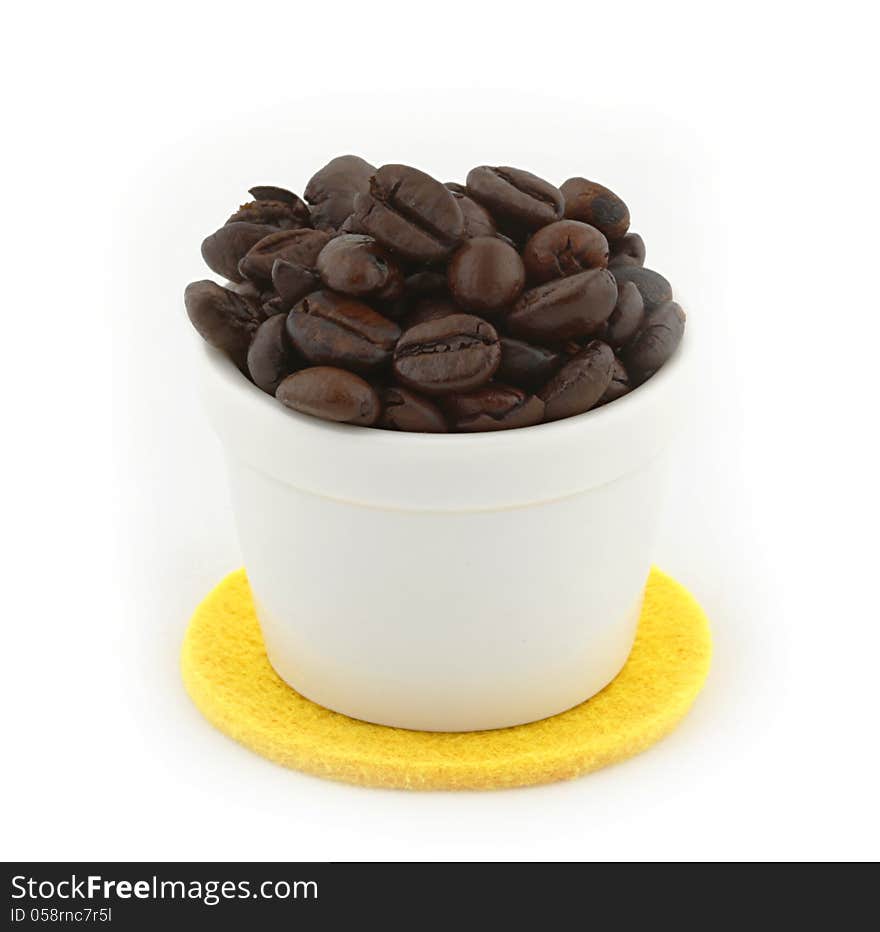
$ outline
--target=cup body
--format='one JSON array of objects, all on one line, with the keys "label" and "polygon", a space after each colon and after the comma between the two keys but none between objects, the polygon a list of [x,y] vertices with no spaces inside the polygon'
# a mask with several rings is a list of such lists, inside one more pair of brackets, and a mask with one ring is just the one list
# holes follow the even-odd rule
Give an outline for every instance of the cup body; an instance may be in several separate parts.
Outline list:
[{"label": "cup body", "polygon": [[224,447],[241,547],[270,661],[282,679],[307,698],[348,716],[385,725],[433,731],[466,731],[499,728],[546,718],[586,700],[615,678],[632,648],[665,484],[665,449],[681,418],[685,400],[687,347],[685,342],[665,368],[635,392],[601,409],[551,424],[483,435],[417,435],[330,424],[287,410],[246,381],[225,357],[207,347],[200,351],[204,401]]}]

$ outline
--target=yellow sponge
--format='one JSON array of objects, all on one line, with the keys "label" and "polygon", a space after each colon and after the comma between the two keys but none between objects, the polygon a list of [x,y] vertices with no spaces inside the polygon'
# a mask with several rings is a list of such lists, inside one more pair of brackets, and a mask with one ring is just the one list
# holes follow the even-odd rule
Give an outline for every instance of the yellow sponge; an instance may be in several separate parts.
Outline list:
[{"label": "yellow sponge", "polygon": [[241,569],[227,576],[198,607],[189,625],[182,651],[183,680],[192,699],[211,724],[253,751],[284,766],[325,777],[368,786],[425,790],[490,789],[539,784],[578,776],[639,753],[671,731],[688,710],[704,683],[710,663],[711,639],[706,617],[693,597],[672,578],[654,569],[650,576],[634,649],[619,676],[598,695],[569,711],[535,723],[491,731],[464,733],[428,733],[371,725],[330,711],[300,696],[277,676],[267,659],[245,572]]}]

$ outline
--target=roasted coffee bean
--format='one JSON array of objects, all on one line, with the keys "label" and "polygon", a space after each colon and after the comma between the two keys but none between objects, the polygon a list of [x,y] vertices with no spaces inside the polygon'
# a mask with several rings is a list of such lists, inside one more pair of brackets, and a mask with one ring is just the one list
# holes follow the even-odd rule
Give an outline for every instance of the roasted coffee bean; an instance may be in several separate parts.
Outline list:
[{"label": "roasted coffee bean", "polygon": [[309,210],[306,204],[298,198],[294,201],[256,200],[243,205],[229,218],[228,223],[241,222],[248,222],[272,225],[279,229],[292,229],[307,228],[311,226],[311,222]]},{"label": "roasted coffee bean", "polygon": [[632,339],[641,327],[644,319],[644,301],[637,287],[631,282],[623,282],[618,284],[618,295],[617,302],[613,311],[609,318],[602,338],[616,350],[622,347]]},{"label": "roasted coffee bean", "polygon": [[185,290],[185,307],[190,320],[197,331],[209,345],[225,351],[240,368],[245,367],[248,348],[252,337],[263,318],[252,303],[234,292],[208,280],[190,283]]},{"label": "roasted coffee bean", "polygon": [[262,303],[262,308],[265,316],[269,317],[281,314],[286,314],[290,309],[290,304],[278,295],[276,295]]},{"label": "roasted coffee bean", "polygon": [[273,285],[279,296],[288,309],[308,294],[321,288],[322,284],[317,272],[310,268],[277,257],[272,265],[271,276]]},{"label": "roasted coffee bean", "polygon": [[523,251],[523,259],[528,277],[531,282],[540,283],[572,275],[593,268],[604,268],[608,265],[609,249],[607,238],[594,227],[577,221],[563,220],[548,225],[537,231],[527,242]]},{"label": "roasted coffee bean", "polygon": [[338,232],[343,233],[363,233],[365,232],[358,223],[354,212],[347,217],[339,228]]},{"label": "roasted coffee bean", "polygon": [[646,255],[646,249],[642,237],[636,233],[627,233],[625,236],[615,242],[611,250],[609,261],[609,267],[630,266],[643,266]]},{"label": "roasted coffee bean", "polygon": [[275,232],[263,238],[252,247],[239,263],[239,271],[243,276],[255,281],[266,282],[271,281],[273,264],[278,258],[306,268],[313,269],[319,253],[331,237],[328,233],[311,229],[296,229]]},{"label": "roasted coffee bean", "polygon": [[485,207],[507,232],[531,231],[562,218],[564,206],[564,199],[560,191],[548,182],[526,171],[505,166],[499,167],[481,166],[471,170],[468,175],[466,189],[467,195]]},{"label": "roasted coffee bean", "polygon": [[317,366],[304,369],[287,376],[279,385],[276,391],[276,398],[288,407],[300,412],[327,420],[369,426],[374,425],[380,415],[381,405],[377,392],[370,384],[360,377],[344,369],[326,366]]},{"label": "roasted coffee bean", "polygon": [[404,294],[404,279],[400,267],[372,237],[359,234],[343,234],[332,239],[324,246],[317,258],[316,269],[326,287],[341,293],[362,297],[374,297],[380,300],[392,301]]},{"label": "roasted coffee bean", "polygon": [[367,305],[351,297],[324,290],[312,293],[298,303],[287,317],[287,331],[289,339],[300,355],[314,365],[329,365],[345,367],[364,374],[374,372],[390,362],[395,344],[400,336],[401,330],[394,322],[379,314]]},{"label": "roasted coffee bean", "polygon": [[521,339],[543,343],[556,343],[593,335],[601,330],[614,308],[617,300],[617,286],[611,273],[605,269],[593,269],[537,286],[524,292],[504,321],[510,334]]},{"label": "roasted coffee bean", "polygon": [[440,295],[423,298],[417,301],[410,313],[406,316],[404,329],[408,329],[419,324],[460,313],[460,309],[449,296]]},{"label": "roasted coffee bean", "polygon": [[623,359],[633,384],[638,385],[644,382],[666,363],[678,346],[683,336],[686,317],[682,308],[675,302],[669,301],[646,311],[644,323],[639,333],[623,352]]},{"label": "roasted coffee bean", "polygon": [[592,341],[579,353],[567,361],[538,394],[545,403],[545,420],[552,421],[583,413],[595,406],[605,393],[612,379],[614,368],[614,354],[608,345],[600,341]]},{"label": "roasted coffee bean", "polygon": [[499,365],[501,353],[498,335],[492,325],[477,317],[464,314],[455,314],[414,326],[401,336],[394,351],[393,373],[407,387],[432,395],[466,392],[479,387],[491,379]]},{"label": "roasted coffee bean", "polygon": [[581,177],[569,178],[560,190],[541,178],[516,168],[481,166],[468,173],[467,184],[442,183],[414,168],[393,163],[377,169],[356,156],[343,156],[328,163],[311,178],[303,200],[286,188],[264,185],[250,188],[252,199],[201,246],[211,268],[234,284],[193,283],[186,292],[187,310],[200,334],[227,353],[250,380],[295,407],[323,417],[399,430],[428,432],[497,430],[556,420],[614,401],[641,384],[669,359],[682,337],[685,313],[673,302],[670,282],[644,265],[645,247],[640,235],[628,232],[629,212],[623,201],[607,188]]},{"label": "roasted coffee bean", "polygon": [[524,245],[524,240],[523,243],[519,243],[512,238],[506,235],[499,232],[495,235],[499,239],[521,252],[522,245]]},{"label": "roasted coffee bean", "polygon": [[257,328],[247,353],[247,367],[252,379],[257,386],[269,394],[274,395],[279,384],[295,367],[295,357],[289,344],[285,330],[286,319],[282,313],[268,318]]},{"label": "roasted coffee bean", "polygon": [[510,305],[518,298],[525,284],[525,271],[522,259],[514,248],[501,240],[493,237],[477,237],[465,241],[454,254],[448,266],[447,275],[449,289],[456,303],[466,310],[488,313]]},{"label": "roasted coffee bean", "polygon": [[467,195],[463,186],[447,184],[446,187],[451,191],[461,210],[464,220],[463,239],[486,236],[493,236],[497,234],[497,227],[492,217],[487,210]]},{"label": "roasted coffee bean", "polygon": [[462,238],[464,223],[461,209],[450,191],[442,184],[423,172],[407,166],[391,164],[381,167],[371,179],[369,193],[359,193],[355,199],[355,220],[362,231],[370,235],[406,260],[416,262],[440,262],[449,255]]},{"label": "roasted coffee bean", "polygon": [[445,294],[447,290],[447,282],[446,275],[440,272],[428,271],[422,271],[409,275],[405,281],[405,294],[416,298],[441,294]]},{"label": "roasted coffee bean", "polygon": [[561,359],[559,354],[549,349],[509,337],[502,337],[500,341],[501,345],[501,362],[496,374],[498,381],[533,391],[545,384],[560,365]]},{"label": "roasted coffee bean", "polygon": [[357,194],[369,191],[369,179],[377,169],[360,157],[349,155],[335,158],[313,175],[306,187],[304,194],[305,199],[311,206],[311,220],[315,228],[327,231],[334,231],[342,226],[346,219],[354,211],[354,199]]},{"label": "roasted coffee bean", "polygon": [[255,201],[269,201],[280,202],[294,206],[302,203],[301,199],[294,193],[284,188],[273,186],[256,186],[249,189],[249,192]]},{"label": "roasted coffee bean", "polygon": [[211,270],[231,282],[241,282],[243,277],[238,270],[239,262],[255,244],[268,235],[277,232],[277,228],[263,224],[244,222],[228,223],[202,241],[201,250],[202,257]]},{"label": "roasted coffee bean", "polygon": [[574,177],[567,180],[560,189],[564,197],[566,218],[583,222],[594,226],[604,234],[610,242],[619,239],[627,233],[630,221],[630,215],[626,204],[615,194],[604,186],[580,177]]},{"label": "roasted coffee bean", "polygon": [[443,399],[443,404],[454,430],[461,432],[483,432],[532,426],[543,421],[545,406],[543,400],[518,388],[497,384],[492,384],[468,393],[452,395]]},{"label": "roasted coffee bean", "polygon": [[263,302],[263,290],[254,283],[246,280],[236,283],[230,283],[228,288],[248,301],[260,304]]},{"label": "roasted coffee bean", "polygon": [[633,282],[641,293],[646,311],[672,300],[673,294],[671,285],[662,275],[650,269],[633,266],[618,266],[611,270],[619,285],[628,282]]},{"label": "roasted coffee bean", "polygon": [[616,357],[614,361],[611,381],[596,406],[603,405],[615,400],[630,392],[632,389],[626,369],[621,361]]},{"label": "roasted coffee bean", "polygon": [[414,392],[397,386],[392,386],[379,391],[383,411],[376,425],[382,428],[413,432],[434,433],[444,433],[448,431],[448,427],[441,411],[434,403]]}]

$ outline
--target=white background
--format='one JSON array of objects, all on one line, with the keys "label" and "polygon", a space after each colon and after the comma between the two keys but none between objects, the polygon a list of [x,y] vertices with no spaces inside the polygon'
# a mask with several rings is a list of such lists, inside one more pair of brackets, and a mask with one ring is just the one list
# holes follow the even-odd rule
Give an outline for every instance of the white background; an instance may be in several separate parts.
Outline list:
[{"label": "white background", "polygon": [[[878,352],[876,36],[866,3],[813,3],[295,4],[18,4],[8,19],[2,60],[4,205],[3,526],[3,811],[0,857],[20,859],[852,859],[877,857],[878,499]],[[189,612],[213,584],[240,561],[216,442],[205,424],[192,388],[192,340],[180,300],[185,282],[205,276],[198,244],[259,182],[300,188],[323,161],[350,150],[369,160],[415,163],[444,180],[461,179],[474,164],[516,164],[556,181],[584,173],[621,192],[648,244],[649,262],[674,282],[703,350],[703,378],[691,425],[682,438],[657,563],[692,588],[713,620],[716,654],[709,683],[690,716],[670,738],[634,760],[571,783],[490,794],[414,794],[359,789],[286,771],[253,756],[211,729],[187,701],[176,661]]]}]

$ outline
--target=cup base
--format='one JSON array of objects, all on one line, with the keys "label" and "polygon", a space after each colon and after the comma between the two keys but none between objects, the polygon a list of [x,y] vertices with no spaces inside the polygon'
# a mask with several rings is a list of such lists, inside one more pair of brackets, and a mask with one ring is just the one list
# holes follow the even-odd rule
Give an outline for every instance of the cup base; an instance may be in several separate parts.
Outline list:
[{"label": "cup base", "polygon": [[547,719],[510,728],[454,734],[383,727],[337,714],[310,701],[282,682],[269,663],[247,579],[242,569],[226,578],[202,603],[192,618],[181,653],[184,684],[196,705],[212,724],[256,753],[287,767],[321,776],[367,786],[429,790],[488,789],[532,785],[578,776],[639,753],[669,732],[687,712],[704,684],[711,658],[711,637],[704,611],[682,585],[655,569],[650,575],[632,654],[612,682],[589,700]]}]

